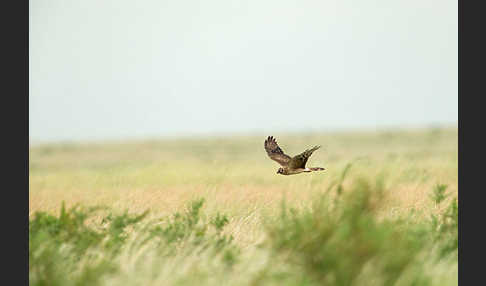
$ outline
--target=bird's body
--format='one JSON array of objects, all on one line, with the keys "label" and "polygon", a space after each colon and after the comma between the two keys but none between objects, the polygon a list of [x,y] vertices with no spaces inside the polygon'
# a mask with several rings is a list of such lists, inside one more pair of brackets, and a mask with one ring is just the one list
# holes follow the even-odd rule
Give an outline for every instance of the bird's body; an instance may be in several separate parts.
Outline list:
[{"label": "bird's body", "polygon": [[308,172],[324,170],[326,169],[320,167],[312,168],[299,168],[293,169],[286,167],[279,168],[279,169],[277,173],[279,174],[286,175],[291,175],[298,174],[304,172]]},{"label": "bird's body", "polygon": [[325,170],[321,167],[307,168],[305,166],[308,159],[312,154],[316,150],[320,148],[320,146],[316,146],[301,153],[293,157],[286,155],[278,145],[276,141],[273,137],[274,136],[270,136],[265,140],[264,145],[265,149],[269,157],[273,160],[279,163],[282,167],[278,169],[277,174],[288,175],[299,174],[299,173],[316,171]]}]

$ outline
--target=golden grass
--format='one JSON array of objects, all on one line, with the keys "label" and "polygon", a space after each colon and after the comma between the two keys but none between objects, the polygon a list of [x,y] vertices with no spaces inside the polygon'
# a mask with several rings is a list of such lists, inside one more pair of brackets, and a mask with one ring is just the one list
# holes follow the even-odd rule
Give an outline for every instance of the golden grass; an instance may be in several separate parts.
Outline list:
[{"label": "golden grass", "polygon": [[286,153],[294,155],[313,145],[323,145],[309,160],[308,166],[321,166],[327,169],[323,172],[286,176],[276,175],[278,164],[268,159],[263,148],[264,136],[225,138],[155,140],[124,142],[53,144],[34,146],[30,148],[29,205],[29,215],[39,210],[57,213],[63,200],[69,207],[78,203],[86,205],[105,205],[118,209],[139,212],[150,208],[152,216],[167,215],[179,210],[191,199],[202,197],[206,199],[205,209],[210,212],[224,212],[232,217],[228,228],[242,248],[262,239],[261,218],[278,214],[280,203],[284,198],[297,207],[309,206],[316,194],[324,191],[341,176],[342,171],[349,162],[353,165],[343,184],[348,186],[356,177],[366,177],[374,181],[376,177],[383,176],[386,190],[382,212],[384,217],[405,216],[413,212],[419,219],[439,210],[428,197],[436,183],[447,184],[452,197],[457,197],[457,128],[394,131],[315,134],[273,134]]}]

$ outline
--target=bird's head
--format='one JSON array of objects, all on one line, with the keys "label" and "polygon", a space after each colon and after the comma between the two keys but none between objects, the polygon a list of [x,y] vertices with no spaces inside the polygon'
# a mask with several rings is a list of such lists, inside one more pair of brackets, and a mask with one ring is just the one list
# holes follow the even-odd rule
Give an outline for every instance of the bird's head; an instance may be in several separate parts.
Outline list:
[{"label": "bird's head", "polygon": [[280,168],[277,170],[277,174],[284,174],[284,169],[282,168]]}]

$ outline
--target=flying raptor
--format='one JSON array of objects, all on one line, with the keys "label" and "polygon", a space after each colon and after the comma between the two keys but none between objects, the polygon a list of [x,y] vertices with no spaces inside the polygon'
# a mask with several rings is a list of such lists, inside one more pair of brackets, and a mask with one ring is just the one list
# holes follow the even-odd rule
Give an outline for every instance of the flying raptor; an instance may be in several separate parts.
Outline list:
[{"label": "flying raptor", "polygon": [[278,169],[277,174],[288,175],[298,174],[304,172],[320,171],[325,169],[321,167],[307,168],[305,166],[308,159],[314,151],[320,148],[320,146],[316,146],[301,153],[293,157],[286,155],[278,145],[276,141],[273,136],[269,136],[264,143],[264,147],[267,153],[270,158],[278,163],[283,166]]}]

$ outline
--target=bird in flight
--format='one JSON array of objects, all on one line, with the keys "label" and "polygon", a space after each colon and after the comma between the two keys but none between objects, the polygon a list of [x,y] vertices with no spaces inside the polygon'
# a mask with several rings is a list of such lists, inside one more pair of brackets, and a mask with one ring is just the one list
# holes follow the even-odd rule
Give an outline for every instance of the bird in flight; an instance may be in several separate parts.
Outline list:
[{"label": "bird in flight", "polygon": [[298,174],[304,172],[320,171],[325,169],[321,167],[307,168],[305,166],[308,159],[314,151],[320,148],[320,146],[316,146],[301,153],[295,156],[291,157],[285,154],[279,146],[273,136],[269,136],[264,143],[264,147],[267,153],[270,158],[278,163],[283,167],[278,168],[277,174],[288,175]]}]

